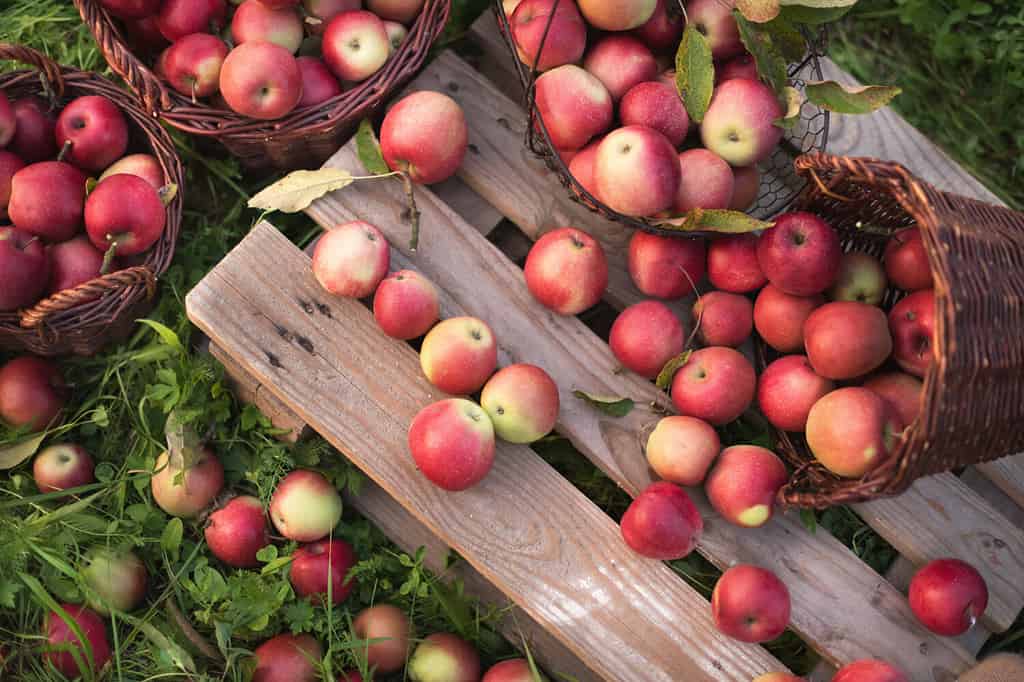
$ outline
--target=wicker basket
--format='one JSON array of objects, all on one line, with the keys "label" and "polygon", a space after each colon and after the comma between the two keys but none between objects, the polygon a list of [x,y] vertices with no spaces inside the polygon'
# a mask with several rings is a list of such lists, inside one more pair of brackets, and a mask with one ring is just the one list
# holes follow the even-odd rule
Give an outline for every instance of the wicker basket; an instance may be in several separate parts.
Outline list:
[{"label": "wicker basket", "polygon": [[111,68],[129,83],[147,111],[185,132],[219,141],[248,168],[285,170],[319,167],[352,135],[361,120],[370,115],[415,75],[422,65],[433,42],[443,29],[450,11],[450,0],[426,0],[424,7],[399,49],[375,75],[353,88],[321,104],[297,109],[277,121],[262,121],[242,116],[230,110],[192,101],[163,82],[150,67],[131,52],[118,25],[97,0],[73,0],[84,21],[90,28]]},{"label": "wicker basket", "polygon": [[[793,169],[793,159],[803,153],[822,151],[826,148],[829,129],[829,112],[806,101],[802,106],[797,124],[785,134],[779,146],[768,159],[758,164],[761,174],[761,183],[757,201],[746,211],[755,217],[766,219],[784,210],[804,188],[805,182]],[[714,235],[709,232],[689,232],[683,235],[676,231],[657,227],[646,220],[618,213],[600,201],[575,179],[553,145],[535,104],[535,80],[540,74],[518,58],[509,23],[502,0],[494,0],[493,9],[523,87],[530,121],[526,134],[526,146],[553,171],[567,190],[571,198],[607,219],[613,220],[630,227],[658,234],[693,237]],[[808,50],[803,60],[788,67],[789,83],[802,92],[805,81],[823,79],[820,63],[826,41],[826,34],[823,27],[818,35],[806,35]],[[683,0],[668,0],[681,4]]]},{"label": "wicker basket", "polygon": [[0,59],[14,60],[33,66],[35,70],[14,71],[0,75],[0,88],[12,99],[35,94],[60,105],[80,96],[100,95],[114,102],[125,115],[130,131],[129,150],[151,153],[159,160],[168,182],[177,184],[180,190],[167,207],[165,231],[140,264],[107,274],[70,290],[59,292],[26,310],[12,313],[0,313],[0,350],[26,351],[45,356],[68,354],[91,355],[110,341],[127,337],[139,317],[144,316],[152,306],[158,277],[165,272],[171,261],[181,222],[183,172],[172,141],[167,132],[141,109],[131,95],[100,76],[59,65],[37,51],[22,46],[0,43]]},{"label": "wicker basket", "polygon": [[[801,434],[778,432],[778,451],[795,470],[789,482],[780,492],[780,500],[790,506],[818,508],[859,502],[903,492],[918,478],[1024,451],[1024,241],[1024,214],[940,191],[916,178],[900,164],[865,158],[849,158],[817,153],[798,157],[795,169],[810,182],[794,207],[820,215],[839,232],[845,249],[880,255],[890,234],[915,224],[921,231],[931,264],[936,302],[935,360],[925,376],[920,417],[908,427],[901,445],[875,469],[859,480],[840,479],[814,460]],[[903,294],[891,288],[882,305],[889,309]],[[761,361],[771,360],[761,343]]]}]

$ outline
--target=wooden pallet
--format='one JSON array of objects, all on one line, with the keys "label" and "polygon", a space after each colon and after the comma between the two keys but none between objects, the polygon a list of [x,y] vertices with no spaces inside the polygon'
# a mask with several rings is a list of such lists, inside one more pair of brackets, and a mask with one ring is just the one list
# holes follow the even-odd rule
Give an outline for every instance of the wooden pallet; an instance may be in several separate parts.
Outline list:
[{"label": "wooden pallet", "polygon": [[[380,485],[352,503],[405,548],[453,546],[464,558],[461,577],[487,600],[509,598],[523,610],[505,629],[514,642],[522,631],[546,666],[585,679],[750,680],[754,673],[781,667],[760,648],[738,645],[709,628],[708,604],[660,563],[643,560],[625,550],[612,522],[526,448],[501,446],[497,466],[480,490],[454,495],[440,495],[417,475],[405,450],[404,433],[412,413],[438,395],[421,377],[410,348],[379,335],[362,305],[325,298],[308,272],[308,259],[267,225],[261,225],[188,296],[188,310],[249,399],[298,434],[309,425],[347,454]],[[578,320],[554,317],[531,301],[517,264],[531,240],[549,229],[570,223],[588,230],[605,243],[611,274],[607,302],[618,309],[640,298],[627,276],[624,253],[629,233],[570,202],[552,177],[521,147],[526,118],[491,16],[486,14],[472,30],[484,52],[477,70],[452,53],[442,54],[410,87],[446,91],[466,108],[472,148],[457,179],[418,194],[423,224],[422,247],[414,256],[406,252],[407,232],[400,189],[384,182],[358,185],[314,203],[309,215],[326,227],[358,216],[379,226],[392,241],[395,266],[419,268],[443,289],[445,314],[479,315],[495,328],[503,362],[530,361],[544,366],[564,390],[559,432],[631,495],[651,480],[641,450],[641,435],[659,415],[641,408],[620,421],[600,416],[569,395],[573,388],[634,397],[640,405],[665,400],[648,382],[619,373],[605,343]],[[1017,500],[1024,500],[1020,456],[969,470],[961,480],[949,474],[921,481],[904,497],[857,506],[857,511],[904,555],[885,580],[822,529],[810,535],[793,515],[784,515],[756,532],[741,530],[718,519],[701,494],[695,495],[708,523],[700,551],[721,568],[745,560],[773,569],[789,584],[793,599],[793,628],[831,664],[873,655],[900,663],[915,680],[942,680],[968,667],[987,633],[980,629],[957,641],[932,636],[916,624],[901,593],[913,566],[936,556],[962,556],[984,572],[992,593],[985,626],[993,630],[1007,629],[1024,604],[1024,546]],[[862,154],[853,144],[891,135],[901,146],[877,152],[904,161],[935,184],[966,192],[973,187],[940,158],[922,165],[896,152],[927,150],[927,141],[888,111],[875,115],[881,133],[854,118],[835,122],[833,152]],[[360,165],[348,144],[327,163],[356,171]],[[552,509],[539,510],[523,505],[525,488],[531,500],[552,500]],[[331,317],[320,314],[314,302],[329,306]]]}]

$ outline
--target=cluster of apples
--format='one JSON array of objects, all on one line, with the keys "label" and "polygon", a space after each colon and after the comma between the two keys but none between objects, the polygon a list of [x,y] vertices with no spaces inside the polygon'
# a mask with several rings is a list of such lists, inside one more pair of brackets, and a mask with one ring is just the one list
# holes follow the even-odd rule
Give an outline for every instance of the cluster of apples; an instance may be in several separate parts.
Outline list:
[{"label": "cluster of apples", "polygon": [[[631,0],[615,3],[591,0],[505,0],[504,4],[520,60],[542,72],[535,82],[535,106],[554,146],[581,187],[613,210],[634,217],[666,217],[683,215],[694,208],[746,210],[758,196],[759,174],[755,165],[769,156],[781,140],[784,130],[775,123],[786,115],[773,90],[759,81],[754,60],[744,50],[731,3],[718,0],[688,0],[686,16],[707,37],[716,65],[717,86],[700,126],[693,126],[676,86],[674,70],[666,69],[683,31],[683,18],[669,11],[664,0]],[[588,27],[602,31],[588,47]]]},{"label": "cluster of apples", "polygon": [[407,37],[409,28],[422,11],[424,0],[366,0],[364,10],[362,0],[300,0],[274,0],[173,0],[100,0],[109,13],[123,20],[135,50],[158,55],[155,71],[177,91],[193,99],[210,98],[245,116],[266,121],[281,118],[296,108],[319,105],[379,71]]},{"label": "cluster of apples", "polygon": [[[76,98],[57,113],[42,99],[32,96],[12,101],[0,90],[0,221],[13,224],[0,226],[0,312],[10,312],[33,305],[42,298],[73,287],[102,275],[105,253],[111,249],[116,257],[128,258],[144,253],[159,239],[165,227],[166,211],[159,192],[166,182],[159,160],[148,154],[127,154],[130,133],[123,113],[108,98],[93,95]],[[87,193],[87,180],[91,174],[100,174],[97,186]]]}]

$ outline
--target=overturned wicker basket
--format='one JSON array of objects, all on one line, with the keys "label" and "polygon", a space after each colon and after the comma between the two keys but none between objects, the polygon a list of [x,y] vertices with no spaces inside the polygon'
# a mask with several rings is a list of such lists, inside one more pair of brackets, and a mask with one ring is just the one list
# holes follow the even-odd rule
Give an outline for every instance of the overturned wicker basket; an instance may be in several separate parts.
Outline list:
[{"label": "overturned wicker basket", "polygon": [[159,161],[167,181],[179,185],[178,195],[168,204],[165,229],[159,240],[146,254],[141,264],[110,273],[69,290],[58,292],[29,309],[12,313],[0,312],[0,350],[26,351],[45,356],[68,354],[91,355],[108,342],[127,337],[137,320],[152,308],[157,278],[165,272],[171,261],[181,222],[183,172],[172,141],[167,132],[141,109],[131,95],[97,74],[84,72],[59,65],[39,52],[23,46],[0,44],[0,59],[19,61],[35,68],[0,74],[0,87],[11,99],[35,94],[60,106],[79,96],[100,95],[114,102],[124,114],[129,125],[131,151],[152,153]]},{"label": "overturned wicker basket", "polygon": [[426,0],[422,11],[399,49],[377,73],[355,87],[319,105],[299,108],[278,120],[262,121],[242,116],[230,110],[192,101],[163,82],[128,46],[118,24],[96,0],[73,0],[97,41],[109,65],[130,85],[147,111],[186,133],[217,140],[250,169],[290,169],[319,167],[353,134],[360,121],[374,112],[415,75],[423,64],[432,44],[444,27],[450,11],[450,0]]},{"label": "overturned wicker basket", "polygon": [[[845,249],[881,255],[889,234],[915,224],[921,230],[932,268],[936,304],[935,359],[924,378],[920,417],[908,427],[902,444],[875,469],[859,480],[840,479],[815,461],[801,434],[779,433],[778,451],[795,470],[789,482],[780,492],[780,501],[793,506],[819,508],[868,500],[903,492],[918,478],[1024,451],[1024,296],[1024,214],[939,190],[916,178],[900,164],[865,158],[847,158],[818,153],[798,157],[795,169],[810,182],[794,207],[820,215],[839,232]],[[883,306],[889,308],[900,298],[901,292],[888,290]]]}]

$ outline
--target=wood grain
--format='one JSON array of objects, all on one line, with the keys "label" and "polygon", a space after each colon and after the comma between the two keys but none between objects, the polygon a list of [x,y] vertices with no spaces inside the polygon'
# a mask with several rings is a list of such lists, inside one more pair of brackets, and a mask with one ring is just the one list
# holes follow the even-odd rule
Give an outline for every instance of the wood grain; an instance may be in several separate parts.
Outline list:
[{"label": "wood grain", "polygon": [[[707,602],[663,564],[639,557],[626,548],[613,521],[528,448],[500,443],[492,473],[474,489],[456,494],[441,492],[418,474],[405,446],[407,426],[419,408],[441,397],[422,377],[416,353],[408,345],[381,336],[369,312],[359,302],[326,298],[310,272],[309,259],[269,225],[261,224],[188,294],[186,305],[193,322],[292,409],[481,573],[601,675],[613,680],[734,680],[741,682],[783,666],[759,647],[739,644],[718,633],[711,621]],[[529,491],[531,501],[544,500],[545,505],[525,504],[524,491]]]}]

